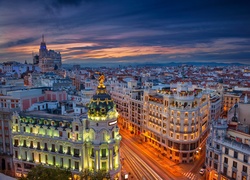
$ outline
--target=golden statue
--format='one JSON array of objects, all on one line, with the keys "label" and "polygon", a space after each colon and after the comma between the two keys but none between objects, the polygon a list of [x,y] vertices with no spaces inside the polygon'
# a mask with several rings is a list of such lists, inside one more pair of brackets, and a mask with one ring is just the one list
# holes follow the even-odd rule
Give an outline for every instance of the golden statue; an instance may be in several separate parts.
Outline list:
[{"label": "golden statue", "polygon": [[98,87],[105,87],[104,83],[105,79],[105,78],[104,74],[101,74],[98,80],[99,80],[99,84]]}]

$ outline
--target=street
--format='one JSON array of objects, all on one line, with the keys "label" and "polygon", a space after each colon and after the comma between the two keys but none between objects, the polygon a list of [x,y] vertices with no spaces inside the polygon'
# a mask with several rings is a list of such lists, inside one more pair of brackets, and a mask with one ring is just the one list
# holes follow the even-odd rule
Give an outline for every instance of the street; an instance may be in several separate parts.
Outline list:
[{"label": "street", "polygon": [[161,155],[159,152],[148,143],[144,142],[141,143],[136,135],[132,135],[127,131],[120,128],[120,134],[122,135],[121,148],[120,148],[122,160],[123,168],[129,173],[129,179],[142,179],[148,180],[161,179],[166,180],[170,179],[187,180],[187,179],[194,180],[205,180],[205,175],[200,175],[199,172],[200,169],[204,163],[205,150],[203,150],[199,157],[195,162],[187,164],[182,164],[174,162]]}]

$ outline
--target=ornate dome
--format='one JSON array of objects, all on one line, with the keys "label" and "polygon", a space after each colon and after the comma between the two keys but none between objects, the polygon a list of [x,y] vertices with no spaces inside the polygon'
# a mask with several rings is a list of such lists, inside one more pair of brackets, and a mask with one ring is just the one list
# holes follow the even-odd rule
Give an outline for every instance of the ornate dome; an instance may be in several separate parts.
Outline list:
[{"label": "ornate dome", "polygon": [[[103,83],[105,79],[104,75],[101,75],[99,78],[99,85],[98,85],[96,94],[92,97],[88,106],[88,118],[92,120],[105,120],[108,118],[113,118],[109,116],[111,115],[115,117],[119,115],[118,114],[116,110],[115,105],[111,96],[107,93],[105,85]],[[109,113],[112,112],[114,113]]]}]

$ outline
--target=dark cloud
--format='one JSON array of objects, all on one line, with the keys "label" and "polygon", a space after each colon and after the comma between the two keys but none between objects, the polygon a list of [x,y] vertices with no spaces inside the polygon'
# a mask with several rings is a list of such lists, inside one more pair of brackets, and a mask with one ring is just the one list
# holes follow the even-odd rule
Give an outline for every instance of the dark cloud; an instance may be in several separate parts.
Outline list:
[{"label": "dark cloud", "polygon": [[[65,46],[69,44],[76,43],[74,47],[70,46],[64,49],[63,54],[68,54],[67,59],[70,63],[70,52],[72,55],[72,60],[77,60],[76,56],[82,52],[86,53],[90,51],[107,49],[116,47],[143,46],[149,47],[153,46],[177,48],[189,48],[204,45],[211,48],[209,52],[198,52],[186,54],[177,54],[167,55],[157,54],[119,58],[124,61],[151,61],[160,59],[162,61],[177,57],[183,58],[183,60],[196,60],[213,59],[224,61],[231,59],[246,61],[249,56],[248,52],[250,48],[250,22],[250,0],[244,0],[239,1],[231,0],[207,0],[203,1],[197,0],[184,1],[156,0],[123,0],[119,1],[115,0],[48,0],[40,1],[36,0],[10,1],[0,1],[0,51],[5,51],[5,49],[28,45],[39,46],[41,34],[45,34],[46,41],[48,45],[56,45]],[[12,51],[11,57],[9,54],[0,54],[0,59],[5,59],[9,57],[13,58],[16,53]],[[97,45],[87,46],[77,45],[77,43],[94,43]],[[229,40],[221,43],[221,45],[228,48],[220,49],[220,40]],[[21,55],[16,52],[18,55],[16,59],[25,57],[25,54]],[[111,61],[115,58],[103,58],[103,60]],[[230,41],[230,39],[242,39],[239,41]],[[31,55],[27,55],[27,60],[30,56]]]}]

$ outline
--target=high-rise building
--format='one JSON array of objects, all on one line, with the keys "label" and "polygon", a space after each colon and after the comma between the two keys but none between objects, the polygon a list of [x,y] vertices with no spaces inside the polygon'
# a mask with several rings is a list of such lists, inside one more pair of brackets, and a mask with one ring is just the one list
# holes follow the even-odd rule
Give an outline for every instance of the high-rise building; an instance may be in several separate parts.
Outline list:
[{"label": "high-rise building", "polygon": [[[40,45],[39,54],[39,61],[38,63],[41,70],[41,72],[49,72],[61,68],[62,64],[61,60],[61,56],[60,52],[57,52],[53,50],[48,50],[46,44],[44,40],[44,36],[42,36],[42,41]],[[37,56],[36,54],[33,61],[36,63],[37,63]]]},{"label": "high-rise building", "polygon": [[[61,107],[61,114],[50,114],[43,111],[36,111],[17,113],[12,117],[13,125],[12,131],[13,143],[13,152],[14,164],[16,175],[27,174],[32,167],[39,164],[43,164],[49,167],[58,166],[62,168],[69,168],[76,180],[80,172],[86,169],[91,170],[104,170],[110,172],[111,177],[119,176],[121,167],[119,150],[121,138],[117,124],[117,120],[118,114],[114,103],[109,94],[107,93],[105,85],[103,84],[104,76],[101,76],[99,85],[95,94],[90,101],[88,109],[88,114],[72,112],[67,110],[63,104]],[[87,112],[84,110],[80,110],[79,112]]]}]

